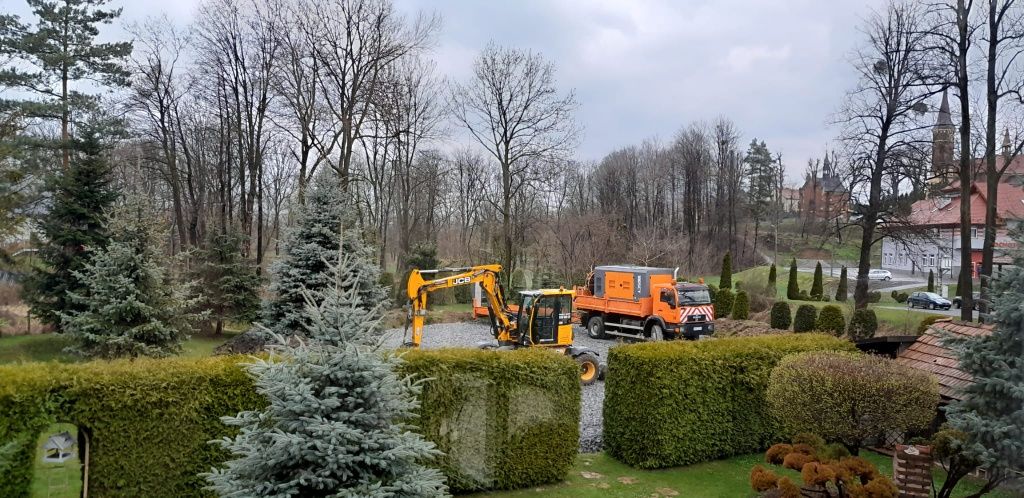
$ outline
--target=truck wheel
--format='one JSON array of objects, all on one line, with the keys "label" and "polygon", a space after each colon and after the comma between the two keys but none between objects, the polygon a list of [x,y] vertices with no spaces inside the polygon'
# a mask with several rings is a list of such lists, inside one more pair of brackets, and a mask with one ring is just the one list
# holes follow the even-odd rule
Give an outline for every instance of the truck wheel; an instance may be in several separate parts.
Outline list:
[{"label": "truck wheel", "polygon": [[590,385],[597,381],[601,373],[601,367],[597,358],[593,353],[582,353],[574,358],[576,362],[580,365],[580,380],[582,385]]},{"label": "truck wheel", "polygon": [[653,323],[649,329],[648,339],[651,341],[665,341],[664,330],[660,323]]},{"label": "truck wheel", "polygon": [[605,326],[603,318],[599,316],[593,316],[588,320],[587,328],[588,336],[595,339],[602,339],[606,338],[605,331]]}]

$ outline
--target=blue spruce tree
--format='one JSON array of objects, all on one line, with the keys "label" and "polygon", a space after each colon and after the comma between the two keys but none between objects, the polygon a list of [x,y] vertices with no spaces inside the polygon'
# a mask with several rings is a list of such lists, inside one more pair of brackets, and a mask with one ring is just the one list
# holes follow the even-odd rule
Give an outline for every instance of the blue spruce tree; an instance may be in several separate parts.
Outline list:
[{"label": "blue spruce tree", "polygon": [[338,263],[326,272],[333,284],[317,293],[303,292],[306,302],[302,320],[306,325],[306,339],[288,339],[276,334],[277,344],[268,360],[259,360],[247,366],[258,390],[269,402],[265,410],[240,412],[237,416],[223,418],[226,424],[240,428],[237,437],[214,441],[235,456],[225,466],[204,475],[210,483],[209,489],[224,497],[336,497],[434,497],[448,494],[442,473],[425,465],[440,452],[407,424],[418,407],[419,384],[394,372],[401,358],[385,348],[375,330],[380,308],[367,309],[358,284],[364,280],[364,265],[352,257],[335,258]]},{"label": "blue spruce tree", "polygon": [[973,377],[973,382],[963,390],[963,399],[950,404],[946,412],[950,425],[968,435],[961,451],[975,459],[988,470],[989,481],[985,484],[984,492],[990,491],[994,486],[1012,475],[1011,469],[1024,469],[1024,309],[1020,305],[1024,298],[1024,254],[1015,258],[1015,267],[1005,271],[993,283],[995,330],[989,335],[949,341],[958,353],[961,369]]}]

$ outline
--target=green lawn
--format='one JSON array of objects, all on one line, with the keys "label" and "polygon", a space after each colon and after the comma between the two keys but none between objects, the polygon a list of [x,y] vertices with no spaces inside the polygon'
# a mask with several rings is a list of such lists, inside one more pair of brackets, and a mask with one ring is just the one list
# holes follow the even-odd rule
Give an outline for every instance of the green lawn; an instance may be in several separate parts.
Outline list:
[{"label": "green lawn", "polygon": [[[541,486],[516,491],[483,493],[473,495],[499,498],[532,496],[545,497],[667,497],[671,496],[705,498],[731,498],[756,496],[749,486],[749,474],[754,465],[763,463],[763,454],[753,454],[681,467],[658,470],[638,470],[618,462],[602,453],[579,455],[565,482],[553,485]],[[891,476],[892,466],[890,457],[869,452],[862,455],[869,459],[884,473]],[[962,482],[954,496],[965,497],[979,487],[975,482]],[[768,466],[780,476],[790,476],[795,482],[800,483],[799,473],[776,466]],[[1009,498],[1013,495],[1005,493],[993,493],[987,496],[994,498]],[[937,472],[935,477],[941,477],[942,472]]]},{"label": "green lawn", "polygon": [[[760,266],[733,273],[732,278],[733,284],[753,283],[755,285],[766,285],[770,269],[769,266]],[[776,282],[777,296],[786,297],[789,274],[789,265],[782,267],[777,267],[777,275]],[[797,272],[797,277],[799,288],[809,291],[813,282],[813,273],[805,272]],[[825,290],[834,289],[839,278],[828,278],[827,267],[822,269],[824,273],[823,282]],[[703,276],[706,284],[711,284],[718,286],[720,282],[720,275]]]},{"label": "green lawn", "polygon": [[[67,337],[57,334],[41,334],[39,335],[15,336],[0,337],[0,364],[29,361],[47,361],[74,362],[78,360],[62,351],[71,344]],[[237,330],[229,329],[220,337],[213,336],[197,335],[184,342],[182,357],[199,357],[210,356],[215,348],[237,334]]]}]

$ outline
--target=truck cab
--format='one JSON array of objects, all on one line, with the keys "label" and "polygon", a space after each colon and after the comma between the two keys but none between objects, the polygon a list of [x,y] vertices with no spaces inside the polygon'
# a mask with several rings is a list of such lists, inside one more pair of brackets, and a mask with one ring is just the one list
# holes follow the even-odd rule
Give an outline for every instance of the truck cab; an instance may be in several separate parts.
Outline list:
[{"label": "truck cab", "polygon": [[713,334],[714,330],[714,308],[710,298],[710,292],[706,285],[686,282],[681,282],[674,284],[661,284],[656,286],[659,298],[654,307],[654,313],[665,322],[667,331],[676,336],[688,339],[694,339]]}]

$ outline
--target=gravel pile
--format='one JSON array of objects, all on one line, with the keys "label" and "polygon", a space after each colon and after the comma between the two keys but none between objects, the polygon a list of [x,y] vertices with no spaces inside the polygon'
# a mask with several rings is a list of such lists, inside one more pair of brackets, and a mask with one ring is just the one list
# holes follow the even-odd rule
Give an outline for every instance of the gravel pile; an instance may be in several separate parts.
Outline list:
[{"label": "gravel pile", "polygon": [[[421,348],[466,347],[476,347],[480,342],[493,340],[488,326],[482,322],[469,322],[426,325],[424,329]],[[603,426],[602,411],[604,396],[604,381],[599,381],[589,386],[583,386],[582,391],[580,429],[580,453],[588,453],[601,451]],[[617,342],[612,340],[595,340],[590,338],[582,328],[576,328],[575,346],[586,347],[598,353],[601,363],[607,362],[607,350]],[[402,328],[386,330],[385,342],[390,346],[399,347],[404,341]]]}]

